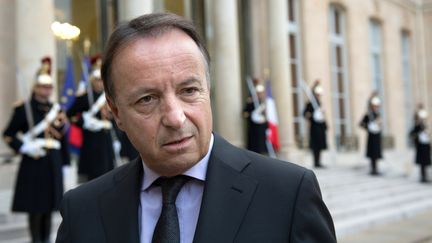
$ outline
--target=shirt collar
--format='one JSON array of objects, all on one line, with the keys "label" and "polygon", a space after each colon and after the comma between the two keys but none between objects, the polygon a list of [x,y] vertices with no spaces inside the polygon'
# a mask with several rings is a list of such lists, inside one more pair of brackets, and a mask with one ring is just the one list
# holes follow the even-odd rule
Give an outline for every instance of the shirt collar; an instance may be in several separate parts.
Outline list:
[{"label": "shirt collar", "polygon": [[[196,164],[192,167],[183,173],[183,174],[201,181],[205,181],[206,177],[207,168],[209,159],[213,146],[214,141],[214,137],[212,133],[207,154]],[[152,184],[152,183],[160,177],[160,175],[155,172],[148,167],[146,165],[143,160],[142,161],[144,172],[143,180],[141,188],[142,191],[147,190]]]}]

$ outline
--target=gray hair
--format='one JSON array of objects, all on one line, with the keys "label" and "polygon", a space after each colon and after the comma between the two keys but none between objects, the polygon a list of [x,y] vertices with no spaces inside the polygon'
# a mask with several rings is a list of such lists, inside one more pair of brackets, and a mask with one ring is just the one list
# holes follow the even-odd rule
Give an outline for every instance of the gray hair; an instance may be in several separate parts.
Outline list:
[{"label": "gray hair", "polygon": [[198,47],[203,56],[205,63],[207,84],[210,89],[209,67],[210,59],[208,52],[202,39],[197,32],[193,23],[177,15],[170,13],[153,13],[140,16],[128,22],[118,25],[109,38],[104,57],[101,72],[102,78],[104,83],[105,91],[108,97],[115,99],[114,88],[114,83],[111,76],[113,59],[123,46],[133,40],[140,38],[153,37],[157,37],[173,29],[179,29],[191,37]]}]

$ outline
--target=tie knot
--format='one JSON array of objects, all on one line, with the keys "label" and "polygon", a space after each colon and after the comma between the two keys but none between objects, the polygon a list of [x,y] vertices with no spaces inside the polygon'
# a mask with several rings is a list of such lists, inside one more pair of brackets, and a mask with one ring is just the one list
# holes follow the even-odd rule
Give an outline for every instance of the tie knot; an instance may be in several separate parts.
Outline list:
[{"label": "tie knot", "polygon": [[163,204],[175,204],[177,196],[183,185],[189,180],[189,176],[180,175],[179,176],[169,177],[161,177],[157,180],[160,185],[161,185],[162,191],[162,198]]}]

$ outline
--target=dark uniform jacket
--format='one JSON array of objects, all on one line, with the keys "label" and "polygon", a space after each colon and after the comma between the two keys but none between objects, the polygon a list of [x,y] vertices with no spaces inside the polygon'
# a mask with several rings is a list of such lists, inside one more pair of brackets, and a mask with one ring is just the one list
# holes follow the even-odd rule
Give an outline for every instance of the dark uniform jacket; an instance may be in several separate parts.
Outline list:
[{"label": "dark uniform jacket", "polygon": [[[83,128],[83,139],[78,166],[78,173],[87,176],[89,180],[93,179],[113,169],[114,167],[114,160],[113,141],[109,130],[103,129],[96,132],[87,130]],[[82,113],[90,109],[87,93],[77,97],[72,105],[67,112],[67,116],[69,117],[71,122],[82,128],[83,124]],[[94,101],[96,102],[101,93],[93,92]],[[100,111],[96,115],[97,119],[101,119]]]},{"label": "dark uniform jacket", "polygon": [[138,152],[128,138],[126,133],[122,131],[116,126],[115,122],[113,122],[113,124],[115,128],[116,134],[118,139],[121,144],[120,156],[127,159],[127,161],[131,161],[139,156],[139,154]]},{"label": "dark uniform jacket", "polygon": [[[303,114],[305,118],[309,119],[310,123],[309,141],[309,145],[310,149],[314,151],[318,151],[327,149],[327,142],[326,135],[327,125],[325,121],[323,122],[316,122],[313,118],[314,108],[311,102],[309,102],[306,106],[304,111]],[[320,105],[319,103],[318,101],[318,105]]]},{"label": "dark uniform jacket", "polygon": [[[62,150],[48,149],[46,156],[35,159],[26,155],[22,155],[15,186],[12,208],[13,211],[35,213],[47,213],[58,209],[63,192],[62,166],[69,163],[69,157],[66,144],[66,139],[63,137],[61,141],[62,146]],[[29,130],[24,103],[15,107],[12,117],[3,133],[6,143],[18,154],[23,142],[16,136],[20,133],[24,134]],[[35,126],[44,119],[45,115],[51,110],[52,103],[41,103],[32,98],[30,104]],[[59,133],[62,133],[63,127],[56,127]],[[45,135],[43,131],[37,138],[44,138]]]},{"label": "dark uniform jacket", "polygon": [[368,133],[367,144],[366,156],[371,159],[378,159],[382,158],[382,151],[381,132],[377,133],[373,133],[368,130],[368,124],[373,121],[377,120],[380,116],[379,113],[375,112],[370,112],[370,114],[366,114],[363,118],[360,124],[360,126],[367,130]]},{"label": "dark uniform jacket", "polygon": [[422,143],[419,138],[420,133],[426,130],[425,124],[421,123],[417,123],[411,131],[410,134],[411,138],[415,140],[414,141],[416,149],[416,156],[415,161],[417,164],[424,165],[430,165],[431,163],[431,148],[430,143]]},{"label": "dark uniform jacket", "polygon": [[260,124],[255,123],[252,119],[252,113],[255,108],[253,102],[250,100],[248,100],[243,111],[245,118],[247,118],[247,149],[258,153],[267,153],[266,140],[267,139],[266,135],[266,131],[268,127],[267,121],[266,123]]},{"label": "dark uniform jacket", "polygon": [[[273,159],[242,149],[235,147],[214,133],[215,140],[209,160],[199,216],[193,242],[198,243],[223,243],[227,242],[250,243],[256,242],[287,243],[335,243],[336,239],[332,219],[327,208],[322,199],[317,179],[312,171],[290,163]],[[140,222],[139,217],[139,210],[141,187],[144,175],[141,159],[137,159],[101,177],[66,193],[62,205],[61,212],[63,219],[57,235],[57,243],[75,242],[86,243],[116,243],[120,242],[139,243]],[[140,221],[145,224],[146,218]]]}]

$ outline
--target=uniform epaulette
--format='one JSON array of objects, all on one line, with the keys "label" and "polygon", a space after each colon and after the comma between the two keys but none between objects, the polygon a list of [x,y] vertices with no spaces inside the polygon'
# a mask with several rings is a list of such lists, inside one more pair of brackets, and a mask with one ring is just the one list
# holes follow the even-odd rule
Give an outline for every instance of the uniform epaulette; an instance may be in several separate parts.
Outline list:
[{"label": "uniform epaulette", "polygon": [[14,102],[12,106],[15,108],[23,105],[25,101],[26,100],[18,100]]},{"label": "uniform epaulette", "polygon": [[88,92],[84,91],[80,91],[82,92],[77,92],[75,95],[75,97],[79,97],[83,96]]}]

